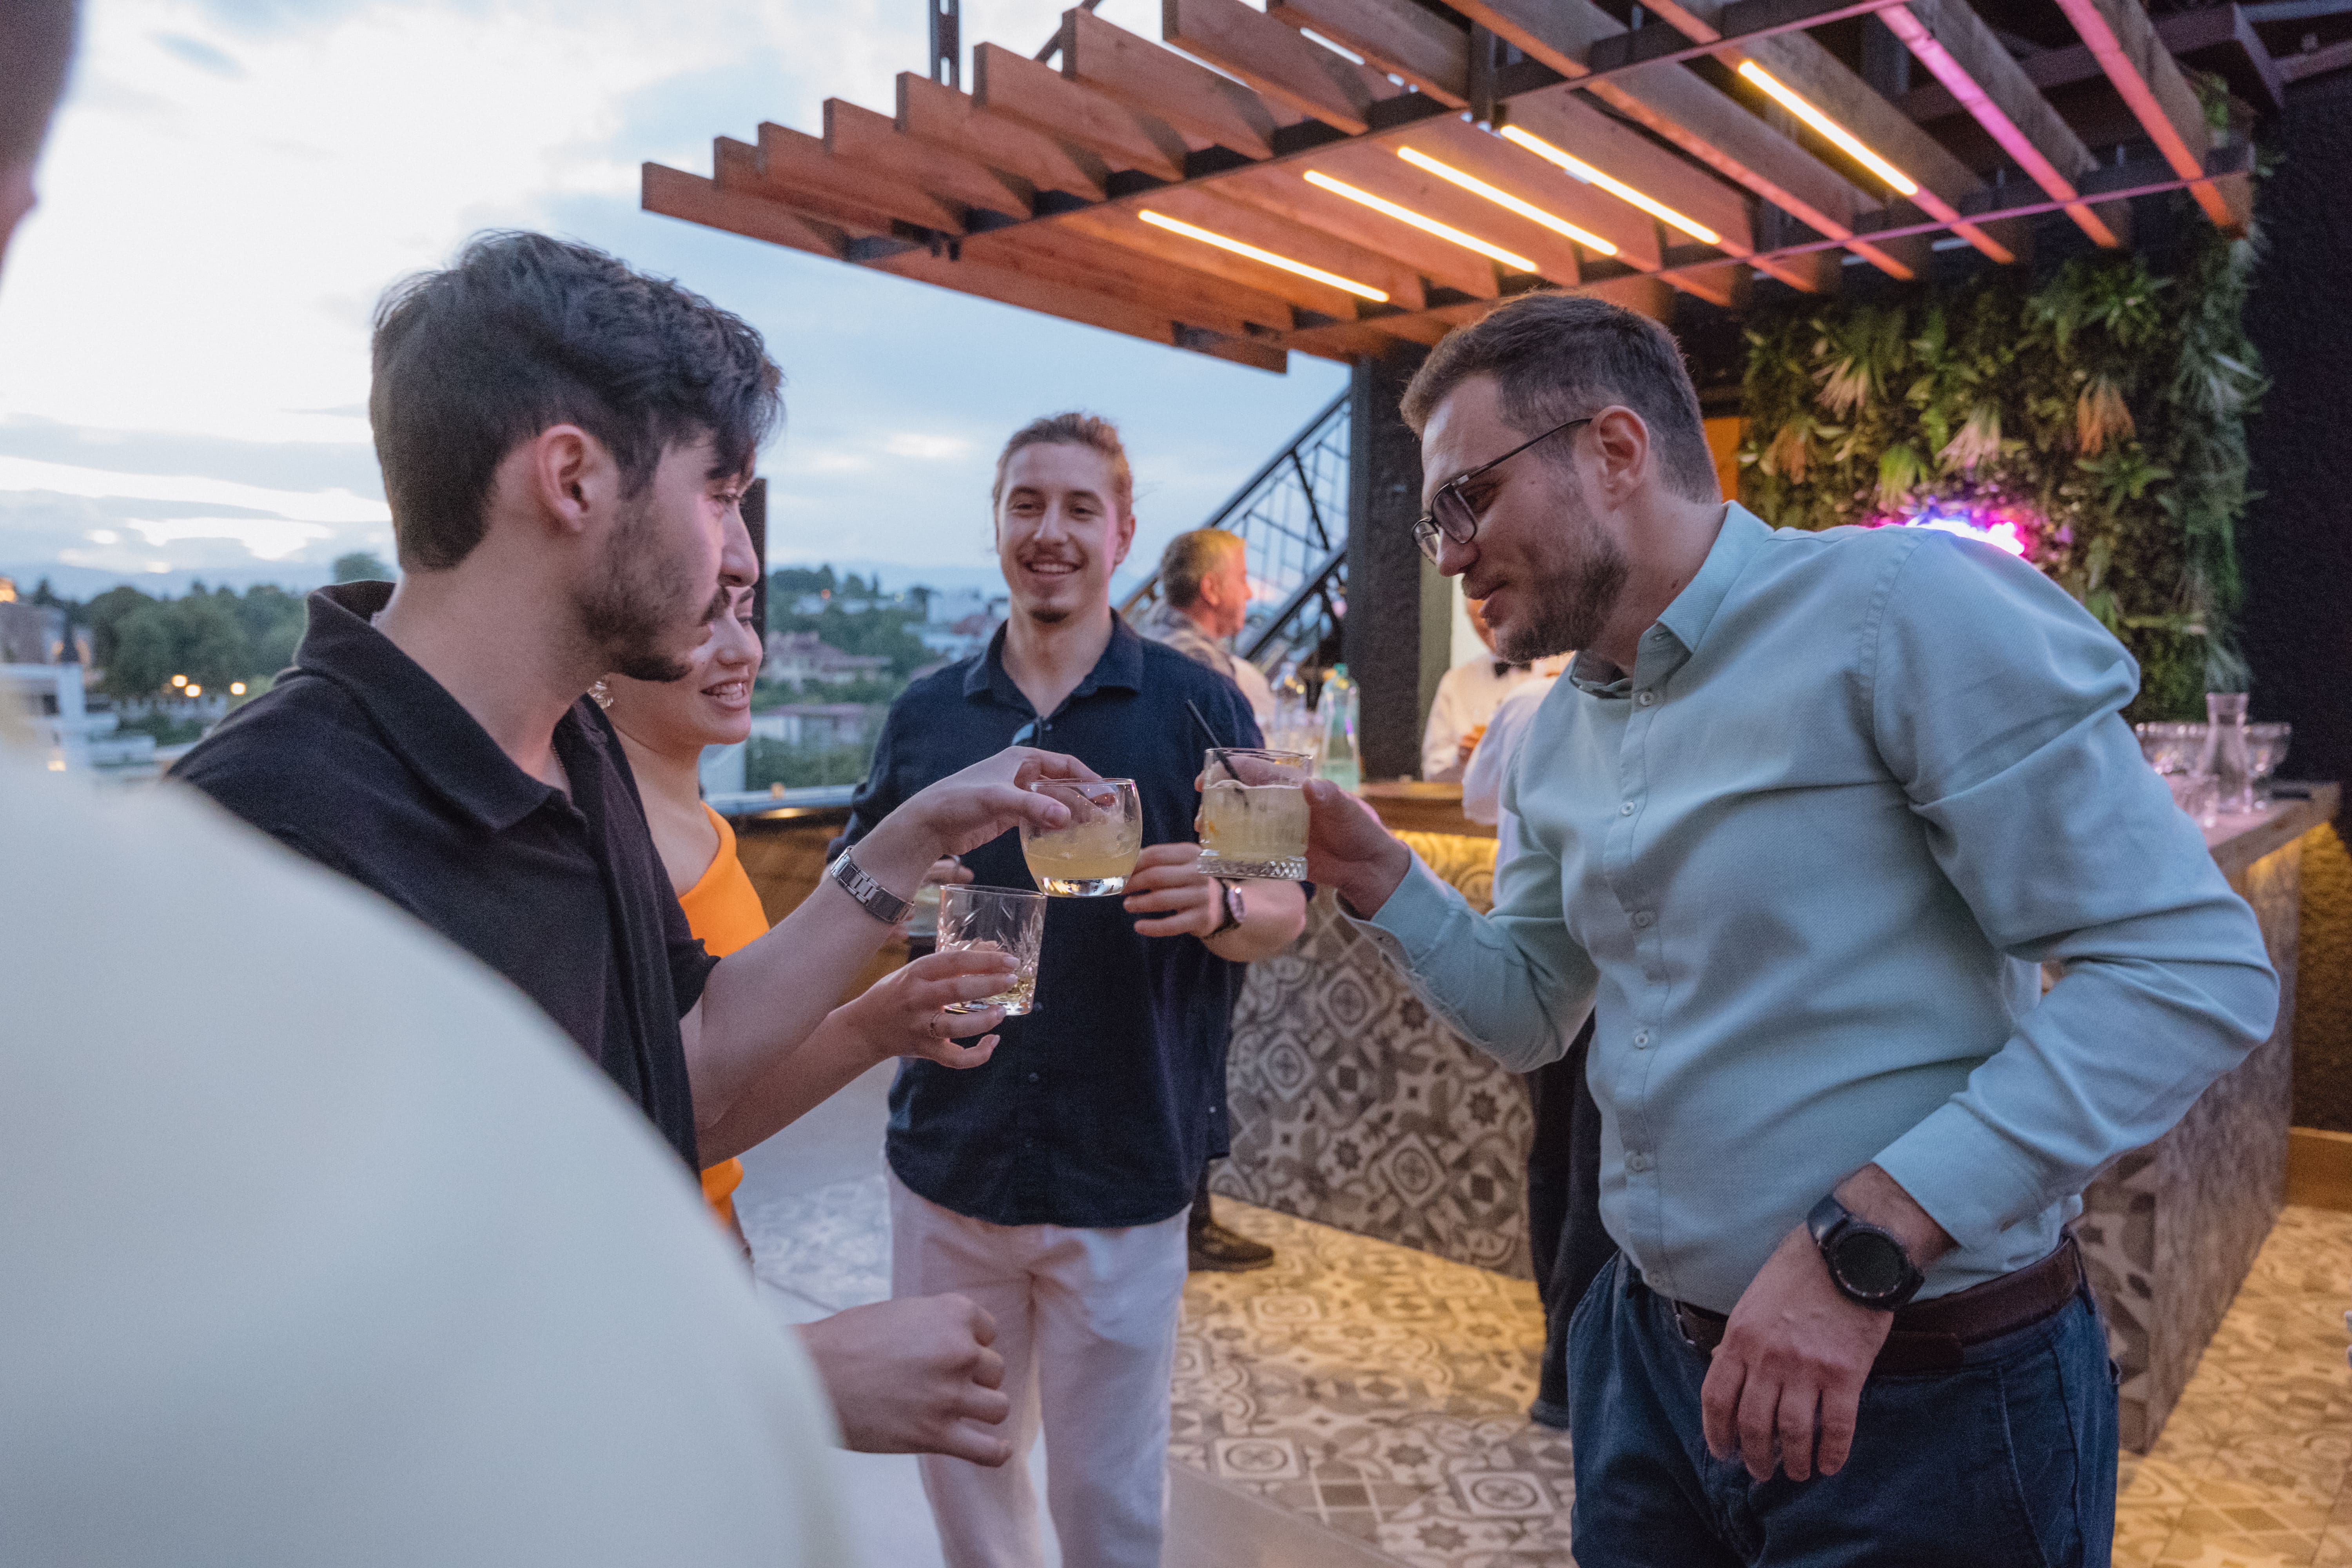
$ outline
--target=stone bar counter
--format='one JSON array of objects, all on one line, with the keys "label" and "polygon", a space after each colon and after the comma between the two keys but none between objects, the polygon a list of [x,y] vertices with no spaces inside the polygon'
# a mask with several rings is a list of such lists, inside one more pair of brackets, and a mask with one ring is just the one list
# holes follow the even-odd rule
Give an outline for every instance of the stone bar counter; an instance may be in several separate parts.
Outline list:
[{"label": "stone bar counter", "polygon": [[[1318,1222],[1523,1278],[1529,1277],[1524,1180],[1532,1121],[1525,1085],[1433,1017],[1322,892],[1303,936],[1289,952],[1254,965],[1236,1017],[1229,1076],[1234,1157],[1217,1169],[1215,1190]],[[2279,1021],[2270,1039],[2213,1086],[2167,1136],[2121,1160],[2088,1189],[2076,1229],[2109,1324],[2112,1352],[2121,1371],[2121,1440],[2144,1453],[2155,1440],[2284,1203],[2293,1077],[2294,1002],[2303,837],[2334,819],[2338,788],[2330,784],[2207,830],[2208,849],[2257,914],[2284,986]],[[1369,784],[1365,797],[1431,867],[1482,909],[1492,898],[1493,832],[1461,817],[1457,785]]]}]

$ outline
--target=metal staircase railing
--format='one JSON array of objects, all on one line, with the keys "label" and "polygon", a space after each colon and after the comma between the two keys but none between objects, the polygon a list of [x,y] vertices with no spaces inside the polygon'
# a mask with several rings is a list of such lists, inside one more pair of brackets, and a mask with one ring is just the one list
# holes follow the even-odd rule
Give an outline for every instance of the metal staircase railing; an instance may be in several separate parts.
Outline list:
[{"label": "metal staircase railing", "polygon": [[[1228,529],[1243,537],[1254,601],[1248,620],[1234,639],[1234,649],[1270,675],[1289,658],[1318,668],[1338,657],[1339,630],[1345,606],[1350,413],[1349,394],[1343,393],[1312,418],[1202,526]],[[1160,583],[1157,569],[1120,606],[1120,614],[1136,622],[1159,601]]]}]

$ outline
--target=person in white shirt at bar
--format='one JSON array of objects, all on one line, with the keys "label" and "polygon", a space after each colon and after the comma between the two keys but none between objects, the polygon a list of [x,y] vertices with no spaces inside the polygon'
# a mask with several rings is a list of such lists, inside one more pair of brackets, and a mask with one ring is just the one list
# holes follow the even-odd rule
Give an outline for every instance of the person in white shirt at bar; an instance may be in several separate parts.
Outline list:
[{"label": "person in white shirt at bar", "polygon": [[1452,667],[1440,679],[1424,728],[1422,750],[1423,776],[1425,782],[1460,782],[1490,720],[1507,697],[1539,674],[1556,678],[1565,665],[1564,659],[1515,660],[1495,655],[1493,637],[1478,600],[1465,600],[1465,616],[1487,652]]},{"label": "person in white shirt at bar", "polygon": [[1568,1341],[1575,1556],[1585,1566],[1898,1563],[1913,1568],[2106,1563],[2113,1536],[2117,1432],[2105,1335],[2065,1226],[2104,1165],[2157,1138],[2273,1029],[2279,991],[2257,924],[2139,752],[2121,712],[2138,685],[2132,658],[2096,620],[2027,562],[1927,529],[1775,531],[1720,495],[1686,370],[1664,327],[1600,300],[1541,292],[1510,301],[1434,348],[1402,400],[1423,447],[1423,550],[1485,605],[1502,655],[1527,659],[1579,648],[1564,686],[1541,706],[1501,803],[1522,817],[1524,849],[1500,869],[1492,914],[1476,914],[1345,793],[1312,783],[1310,877],[1333,889],[1442,1018],[1515,1069],[1556,1059],[1584,1007],[1597,1009],[1588,1078],[1601,1113],[1600,1210],[1619,1253],[1574,1310]]}]

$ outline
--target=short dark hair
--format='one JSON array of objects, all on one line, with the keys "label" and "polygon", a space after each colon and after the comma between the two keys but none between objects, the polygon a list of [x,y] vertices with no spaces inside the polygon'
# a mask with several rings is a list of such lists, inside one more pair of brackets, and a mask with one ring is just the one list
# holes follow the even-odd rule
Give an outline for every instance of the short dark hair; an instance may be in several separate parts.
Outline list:
[{"label": "short dark hair", "polygon": [[992,491],[992,513],[1002,501],[1007,467],[1013,457],[1024,447],[1038,445],[1069,445],[1089,448],[1104,458],[1110,466],[1115,503],[1120,515],[1132,515],[1133,483],[1131,468],[1117,426],[1106,418],[1073,410],[1038,418],[1013,433],[998,457]]},{"label": "short dark hair", "polygon": [[1549,290],[1522,295],[1440,341],[1415,375],[1402,398],[1402,416],[1418,435],[1438,405],[1469,378],[1488,374],[1497,382],[1503,416],[1527,436],[1615,403],[1633,410],[1648,426],[1667,489],[1692,500],[1721,499],[1716,466],[1706,438],[1696,395],[1676,341],[1663,324],[1601,300]]},{"label": "short dark hair", "polygon": [[0,165],[29,164],[37,155],[62,90],[75,41],[77,0],[0,0]]},{"label": "short dark hair", "polygon": [[642,275],[603,251],[540,235],[503,231],[475,236],[449,268],[410,277],[387,290],[375,314],[369,409],[401,563],[409,571],[455,568],[482,540],[495,469],[516,446],[554,424],[574,423],[612,452],[630,495],[648,485],[667,448],[709,436],[722,470],[750,471],[758,448],[780,418],[782,377],[752,326],[670,280]]},{"label": "short dark hair", "polygon": [[1218,569],[1230,552],[1245,551],[1246,542],[1239,534],[1220,528],[1201,528],[1177,534],[1167,545],[1160,564],[1160,587],[1168,603],[1178,609],[1188,608],[1198,600],[1202,582]]}]

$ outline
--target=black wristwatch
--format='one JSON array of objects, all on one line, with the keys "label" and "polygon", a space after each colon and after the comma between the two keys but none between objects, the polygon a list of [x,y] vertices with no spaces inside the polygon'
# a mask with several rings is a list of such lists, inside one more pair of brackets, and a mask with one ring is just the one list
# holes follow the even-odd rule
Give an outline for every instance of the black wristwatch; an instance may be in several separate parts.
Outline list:
[{"label": "black wristwatch", "polygon": [[1235,883],[1220,880],[1223,890],[1223,912],[1222,922],[1209,934],[1213,939],[1238,927],[1244,917],[1245,908],[1240,889]]},{"label": "black wristwatch", "polygon": [[1834,1286],[1850,1300],[1872,1310],[1892,1311],[1908,1303],[1926,1281],[1923,1272],[1913,1263],[1901,1241],[1890,1232],[1854,1216],[1832,1194],[1823,1197],[1808,1216],[1807,1226],[1822,1255]]}]

